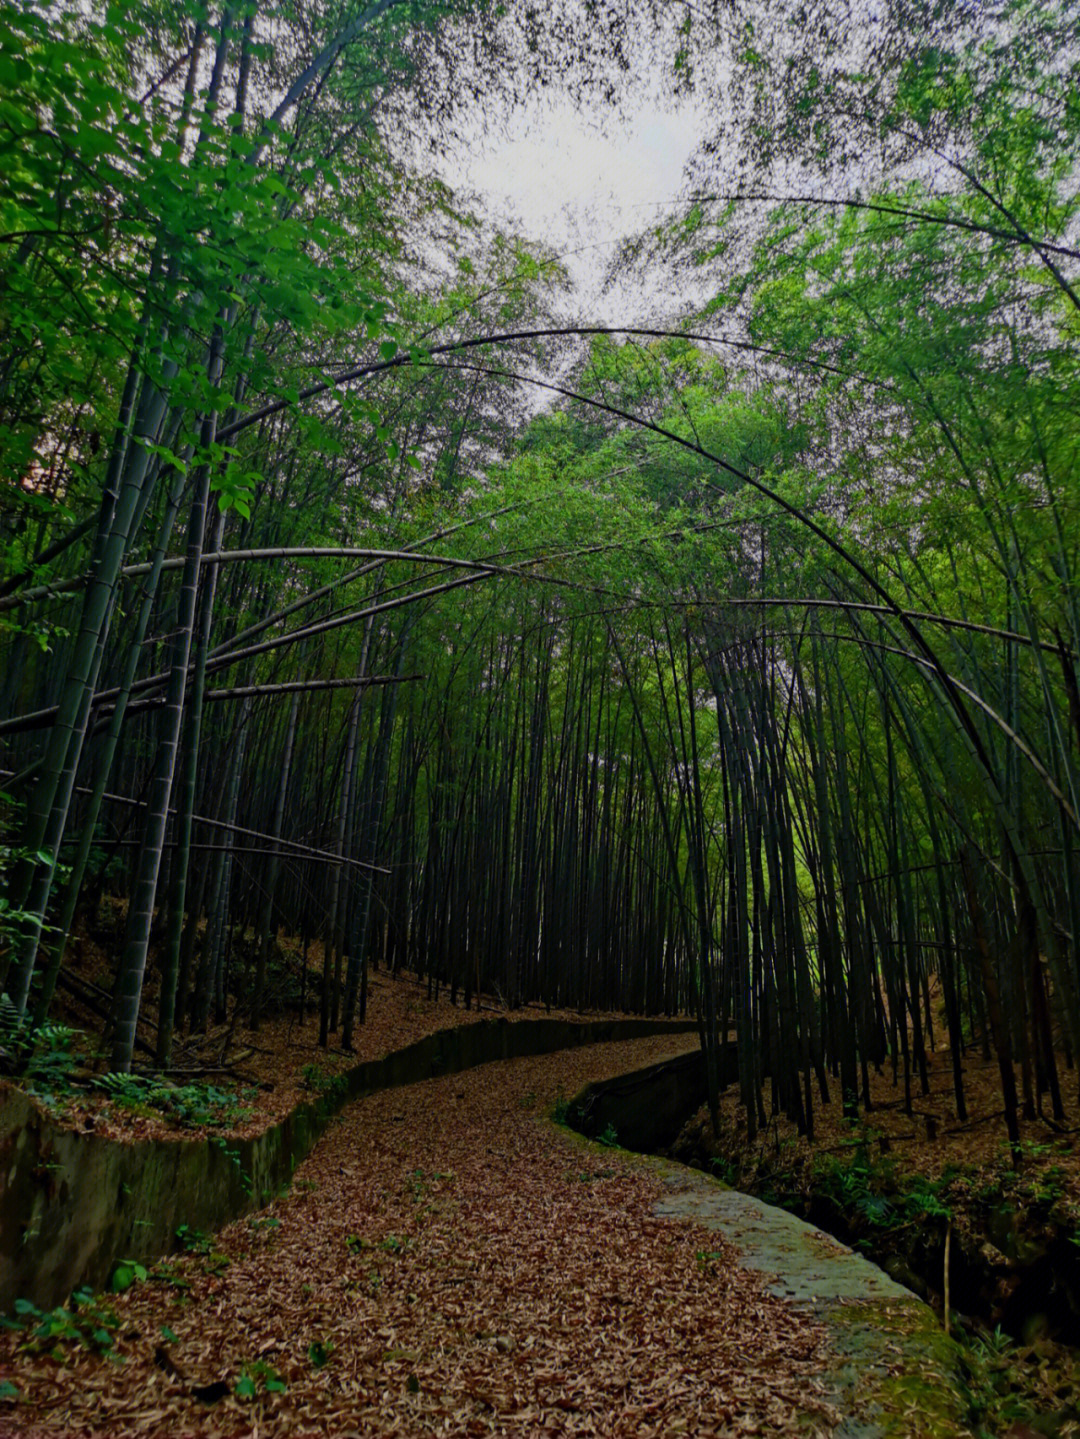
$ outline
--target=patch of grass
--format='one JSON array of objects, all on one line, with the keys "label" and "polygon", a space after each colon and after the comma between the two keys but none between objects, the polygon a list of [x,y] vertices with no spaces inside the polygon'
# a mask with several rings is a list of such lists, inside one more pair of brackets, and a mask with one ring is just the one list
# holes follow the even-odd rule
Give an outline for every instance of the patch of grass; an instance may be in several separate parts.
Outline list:
[{"label": "patch of grass", "polygon": [[1078,1378],[1070,1355],[1064,1367],[1048,1353],[1040,1353],[1037,1346],[1022,1347],[999,1327],[961,1342],[957,1386],[967,1406],[967,1420],[978,1439],[992,1439],[1014,1425],[1026,1426],[1024,1432],[1033,1433],[1032,1423],[1063,1408],[1062,1392],[1076,1392]]}]

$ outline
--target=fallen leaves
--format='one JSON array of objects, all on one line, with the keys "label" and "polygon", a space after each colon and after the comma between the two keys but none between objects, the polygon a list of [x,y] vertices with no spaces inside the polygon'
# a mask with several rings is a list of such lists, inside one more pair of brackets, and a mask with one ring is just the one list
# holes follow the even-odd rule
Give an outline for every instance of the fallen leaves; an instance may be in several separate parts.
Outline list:
[{"label": "fallen leaves", "polygon": [[[196,1136],[253,1137],[284,1118],[297,1104],[315,1095],[303,1072],[317,1070],[320,1083],[327,1084],[357,1065],[406,1047],[440,1030],[498,1018],[514,1024],[544,1018],[574,1021],[629,1017],[612,1012],[559,1010],[532,1003],[510,1012],[495,997],[481,996],[481,1007],[466,1009],[451,1002],[447,990],[429,998],[426,981],[404,971],[394,975],[384,971],[370,978],[367,1018],[354,1032],[352,1054],[333,1047],[340,1037],[332,1033],[330,1049],[318,1047],[318,1021],[310,1012],[304,1022],[294,1013],[264,1019],[256,1036],[237,1023],[235,1016],[206,1035],[177,1041],[176,1064],[204,1064],[208,1058],[227,1067],[243,1061],[243,1077],[231,1086],[225,1078],[214,1079],[219,1089],[236,1091],[242,1098],[241,1110],[219,1127],[183,1125],[143,1108],[136,1110],[114,1102],[98,1091],[72,1092],[54,1117],[66,1125],[133,1142],[151,1139],[189,1139]],[[65,994],[63,1018],[100,1045],[100,1017]],[[156,977],[152,971],[142,996],[142,1015],[157,1016]],[[83,949],[96,957],[92,971],[105,983],[110,970],[108,956],[87,941]],[[308,966],[321,971],[321,942],[311,943]],[[156,1030],[140,1020],[140,1036],[152,1042]],[[172,1078],[180,1084],[183,1077],[174,1071]]]},{"label": "fallen leaves", "polygon": [[[115,1364],[76,1350],[62,1363],[18,1353],[14,1335],[0,1340],[0,1355],[24,1396],[17,1411],[22,1430],[84,1435],[307,1435],[555,1435],[784,1434],[813,1415],[823,1428],[832,1420],[814,1379],[828,1353],[823,1330],[767,1292],[712,1232],[658,1220],[651,1211],[661,1187],[647,1164],[612,1150],[602,1164],[544,1117],[559,1090],[668,1057],[693,1039],[667,1036],[496,1064],[351,1104],[298,1171],[292,1194],[271,1208],[280,1226],[255,1233],[246,1219],[224,1229],[214,1244],[231,1262],[223,1274],[206,1274],[206,1256],[189,1254],[166,1267],[191,1285],[189,1292],[152,1278],[115,1299],[124,1334]],[[269,1355],[280,1393],[260,1381],[237,1394],[239,1379],[266,1373]],[[220,1394],[208,1408],[197,1394]],[[164,1324],[176,1343],[161,1344]]]}]

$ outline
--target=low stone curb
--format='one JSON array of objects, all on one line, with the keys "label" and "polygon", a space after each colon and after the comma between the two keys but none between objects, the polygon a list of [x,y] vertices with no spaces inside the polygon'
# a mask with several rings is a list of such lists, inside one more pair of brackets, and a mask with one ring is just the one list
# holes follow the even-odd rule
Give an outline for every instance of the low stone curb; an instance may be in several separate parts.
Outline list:
[{"label": "low stone curb", "polygon": [[0,1090],[0,1313],[9,1311],[17,1298],[28,1299],[42,1309],[54,1308],[81,1285],[102,1288],[119,1259],[153,1262],[175,1249],[178,1226],[209,1232],[275,1198],[341,1106],[365,1095],[499,1060],[547,1053],[563,1048],[696,1030],[696,1021],[655,1019],[576,1022],[550,1019],[498,1019],[441,1030],[402,1049],[344,1071],[329,1091],[297,1106],[288,1116],[252,1139],[149,1140],[129,1143],[71,1129],[55,1121],[27,1095],[11,1086]]},{"label": "low stone curb", "polygon": [[738,1250],[741,1266],[771,1276],[766,1288],[826,1327],[837,1362],[822,1376],[828,1399],[843,1417],[832,1439],[914,1439],[919,1436],[948,1439],[970,1433],[963,1421],[963,1405],[952,1378],[960,1351],[946,1337],[933,1310],[871,1262],[800,1218],[672,1162],[657,1161],[666,1193],[653,1210],[661,1218],[690,1220],[718,1233]]}]

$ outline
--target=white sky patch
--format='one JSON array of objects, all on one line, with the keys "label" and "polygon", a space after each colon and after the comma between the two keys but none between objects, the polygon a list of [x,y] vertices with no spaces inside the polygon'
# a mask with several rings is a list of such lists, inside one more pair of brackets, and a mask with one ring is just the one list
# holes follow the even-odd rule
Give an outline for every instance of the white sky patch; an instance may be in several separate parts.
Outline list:
[{"label": "white sky patch", "polygon": [[439,166],[442,176],[463,201],[471,196],[475,206],[497,223],[505,224],[556,251],[566,264],[575,286],[565,306],[579,317],[608,322],[640,318],[656,309],[656,296],[627,296],[618,290],[601,296],[603,274],[622,240],[671,212],[684,182],[686,161],[709,132],[707,122],[691,98],[675,109],[644,97],[631,117],[609,111],[598,120],[576,110],[568,100],[529,106],[465,149],[445,154]]}]

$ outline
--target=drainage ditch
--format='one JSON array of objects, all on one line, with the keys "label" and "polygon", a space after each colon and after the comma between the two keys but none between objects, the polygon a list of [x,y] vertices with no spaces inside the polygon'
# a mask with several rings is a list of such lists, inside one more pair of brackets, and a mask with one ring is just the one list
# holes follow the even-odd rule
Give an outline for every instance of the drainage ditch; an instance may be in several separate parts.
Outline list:
[{"label": "drainage ditch", "polygon": [[[697,1053],[586,1088],[567,1107],[567,1123],[589,1137],[610,1136],[625,1148],[669,1158],[730,1183],[764,1201],[791,1211],[864,1255],[942,1314],[944,1306],[946,1247],[949,1252],[949,1308],[971,1331],[1009,1336],[1022,1345],[1045,1339],[1080,1350],[1080,1232],[1060,1206],[1052,1185],[1043,1193],[963,1191],[962,1214],[941,1201],[933,1186],[891,1196],[876,1189],[870,1153],[855,1146],[848,1164],[836,1164],[820,1182],[788,1171],[778,1150],[776,1164],[757,1165],[752,1176],[739,1171],[738,1135],[716,1144],[706,1112],[703,1056]],[[736,1057],[731,1053],[729,1082],[736,1078]]]}]

